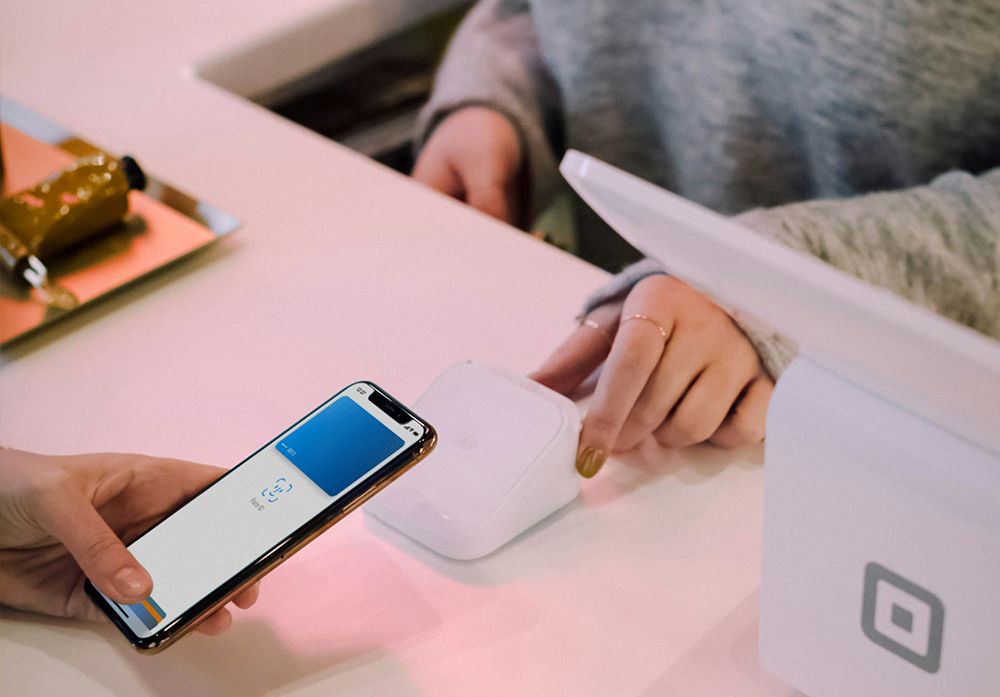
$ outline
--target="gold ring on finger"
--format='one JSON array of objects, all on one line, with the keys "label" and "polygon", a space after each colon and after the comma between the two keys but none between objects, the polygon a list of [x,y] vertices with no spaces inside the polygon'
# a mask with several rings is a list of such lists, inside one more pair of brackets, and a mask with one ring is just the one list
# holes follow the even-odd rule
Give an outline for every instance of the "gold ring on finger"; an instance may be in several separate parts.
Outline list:
[{"label": "gold ring on finger", "polygon": [[668,334],[664,327],[651,317],[643,314],[633,314],[622,318],[621,323],[622,325],[631,320],[643,320],[650,323],[658,329],[665,342],[668,338]]}]

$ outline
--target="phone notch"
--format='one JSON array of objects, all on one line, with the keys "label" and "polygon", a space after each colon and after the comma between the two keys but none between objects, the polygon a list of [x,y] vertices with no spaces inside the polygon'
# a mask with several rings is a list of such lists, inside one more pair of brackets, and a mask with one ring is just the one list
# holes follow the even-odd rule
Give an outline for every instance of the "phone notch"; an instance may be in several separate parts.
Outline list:
[{"label": "phone notch", "polygon": [[404,425],[408,423],[412,420],[405,410],[396,404],[389,398],[381,393],[377,390],[373,390],[367,399],[373,403],[382,411],[399,424]]}]

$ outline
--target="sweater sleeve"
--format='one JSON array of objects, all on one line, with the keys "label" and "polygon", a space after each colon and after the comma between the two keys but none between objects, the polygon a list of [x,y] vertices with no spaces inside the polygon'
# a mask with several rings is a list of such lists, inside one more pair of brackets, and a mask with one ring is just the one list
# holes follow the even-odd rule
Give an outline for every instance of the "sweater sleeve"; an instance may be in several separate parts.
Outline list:
[{"label": "sweater sleeve", "polygon": [[[750,211],[737,216],[734,220],[762,235],[797,250],[817,257],[844,271],[996,339],[1000,339],[1000,167],[978,176],[956,171],[938,177],[928,186],[839,200],[818,200]],[[737,322],[753,343],[769,373],[776,378],[796,354],[793,342],[748,317],[735,316]],[[638,280],[652,273],[664,273],[648,258],[624,270],[591,296],[584,305],[584,314],[600,304],[624,296]]]},{"label": "sweater sleeve", "polygon": [[416,141],[421,148],[436,126],[449,114],[464,106],[486,106],[505,116],[517,131],[526,160],[531,188],[530,214],[533,219],[561,186],[556,151],[562,147],[553,144],[561,130],[561,110],[558,87],[544,62],[532,21],[527,0],[480,0],[465,18],[452,40],[436,76],[433,92],[419,119]]}]

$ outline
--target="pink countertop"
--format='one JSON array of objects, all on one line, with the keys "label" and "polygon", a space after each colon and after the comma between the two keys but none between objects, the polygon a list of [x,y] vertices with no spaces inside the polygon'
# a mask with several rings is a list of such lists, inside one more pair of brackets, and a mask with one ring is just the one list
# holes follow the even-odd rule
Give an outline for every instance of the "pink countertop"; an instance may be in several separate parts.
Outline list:
[{"label": "pink countertop", "polygon": [[[133,152],[148,170],[240,218],[244,227],[212,248],[6,351],[0,369],[0,443],[40,452],[132,451],[232,465],[350,380],[372,379],[409,402],[447,365],[466,358],[492,361],[522,372],[535,368],[566,333],[582,297],[606,278],[603,272],[466,208],[197,77],[197,67],[255,46],[303,44],[294,56],[282,51],[262,84],[343,54],[440,4],[397,0],[244,2],[76,3],[41,0],[0,5],[2,92],[114,152]],[[680,454],[639,453],[611,462],[574,503],[483,561],[448,561],[388,533],[374,535],[359,513],[351,516],[265,580],[261,600],[222,639],[193,636],[154,658],[135,655],[111,627],[47,619],[4,610],[0,628],[0,667],[5,695],[86,694],[616,695],[695,694],[787,695],[791,691],[756,667],[756,636],[763,483],[761,448],[731,453],[698,447]],[[328,36],[315,27],[340,27]]]}]

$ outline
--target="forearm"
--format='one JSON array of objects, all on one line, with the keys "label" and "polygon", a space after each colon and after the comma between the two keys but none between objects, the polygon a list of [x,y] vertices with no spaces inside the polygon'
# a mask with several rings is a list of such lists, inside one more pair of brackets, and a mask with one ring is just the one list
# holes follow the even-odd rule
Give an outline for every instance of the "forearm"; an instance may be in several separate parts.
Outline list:
[{"label": "forearm", "polygon": [[556,152],[560,148],[552,143],[552,134],[558,132],[557,122],[561,118],[557,87],[543,61],[527,3],[523,0],[481,0],[467,16],[453,39],[435,80],[435,87],[429,102],[422,111],[418,127],[417,142],[421,147],[441,120],[454,111],[465,106],[486,106],[504,115],[517,131],[531,188],[530,217],[534,217],[561,185]]},{"label": "forearm", "polygon": [[956,171],[939,177],[928,186],[839,200],[815,201],[747,212],[735,220],[768,238],[821,259],[846,272],[997,339],[1000,338],[1000,168],[977,177]]}]

